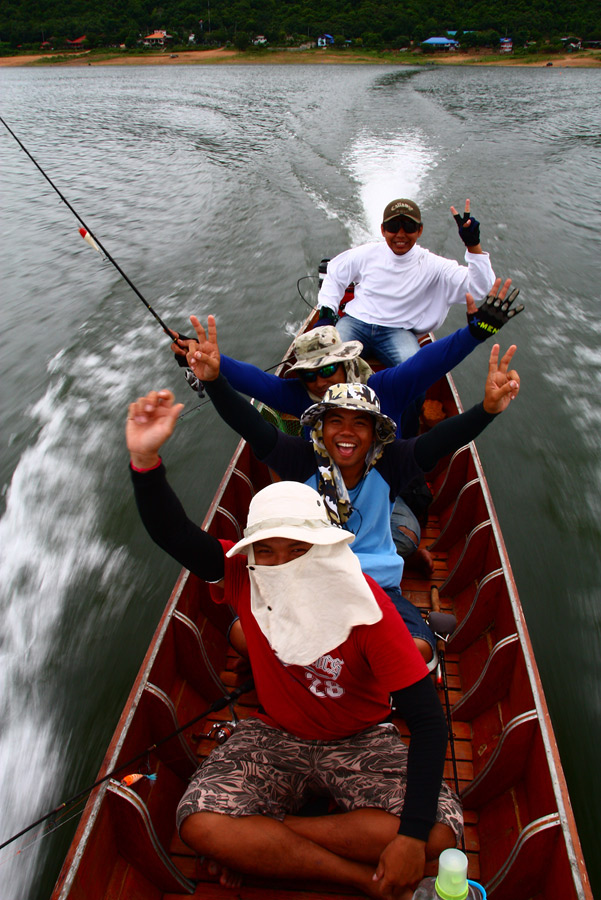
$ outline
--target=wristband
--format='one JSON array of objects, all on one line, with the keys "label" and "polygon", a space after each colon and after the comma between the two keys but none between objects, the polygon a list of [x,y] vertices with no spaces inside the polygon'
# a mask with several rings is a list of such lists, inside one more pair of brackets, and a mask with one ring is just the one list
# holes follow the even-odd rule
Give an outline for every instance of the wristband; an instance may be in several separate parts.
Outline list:
[{"label": "wristband", "polygon": [[155,465],[148,468],[137,468],[130,459],[130,466],[132,470],[138,473],[144,473],[152,471],[156,469],[161,466],[162,462],[161,456],[158,461]]}]

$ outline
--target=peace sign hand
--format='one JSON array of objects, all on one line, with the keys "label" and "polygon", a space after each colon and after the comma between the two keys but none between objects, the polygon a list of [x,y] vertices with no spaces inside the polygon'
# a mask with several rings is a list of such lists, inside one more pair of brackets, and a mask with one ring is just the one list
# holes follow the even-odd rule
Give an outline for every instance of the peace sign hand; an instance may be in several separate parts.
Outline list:
[{"label": "peace sign hand", "polygon": [[191,316],[190,320],[197,335],[197,341],[190,341],[187,357],[188,364],[196,376],[203,382],[216,380],[220,371],[220,353],[217,341],[217,333],[215,316],[209,315],[207,321],[207,333],[196,316]]},{"label": "peace sign hand", "polygon": [[500,344],[494,344],[491,350],[488,372],[485,387],[485,394],[483,405],[486,412],[495,415],[505,411],[512,400],[518,395],[520,387],[520,377],[516,370],[508,370],[509,363],[517,349],[516,345],[511,345],[499,362]]},{"label": "peace sign hand", "polygon": [[476,246],[480,244],[480,233],[479,228],[480,224],[478,220],[470,216],[470,200],[466,198],[465,205],[465,211],[462,217],[455,207],[451,205],[450,209],[457,224],[460,238],[468,248]]}]

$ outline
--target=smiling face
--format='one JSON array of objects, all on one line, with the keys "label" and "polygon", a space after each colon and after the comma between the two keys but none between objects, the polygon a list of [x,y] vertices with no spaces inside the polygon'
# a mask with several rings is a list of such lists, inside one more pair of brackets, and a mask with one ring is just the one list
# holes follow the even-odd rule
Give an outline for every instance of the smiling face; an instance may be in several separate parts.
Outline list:
[{"label": "smiling face", "polygon": [[254,556],[256,565],[275,566],[282,565],[307,553],[313,544],[302,541],[279,537],[274,537],[261,540],[253,543]]},{"label": "smiling face", "polygon": [[374,440],[375,432],[375,424],[373,416],[369,414],[348,409],[341,408],[327,411],[324,416],[323,423],[323,438],[325,446],[330,456],[340,470],[346,486],[352,488],[357,484],[362,476],[365,464],[365,458]]},{"label": "smiling face", "polygon": [[395,255],[403,255],[413,248],[423,231],[423,225],[419,225],[418,229],[413,233],[406,233],[402,227],[395,233],[387,231],[384,225],[381,225],[381,232],[388,246]]}]

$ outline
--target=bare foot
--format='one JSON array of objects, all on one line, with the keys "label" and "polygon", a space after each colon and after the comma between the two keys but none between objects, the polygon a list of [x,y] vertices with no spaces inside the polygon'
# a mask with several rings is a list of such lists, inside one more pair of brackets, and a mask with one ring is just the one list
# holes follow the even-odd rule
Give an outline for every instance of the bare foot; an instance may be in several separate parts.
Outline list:
[{"label": "bare foot", "polygon": [[242,675],[250,674],[252,670],[251,665],[249,659],[243,657],[239,657],[234,659],[231,666],[232,671]]},{"label": "bare foot", "polygon": [[434,569],[434,561],[432,556],[429,551],[424,548],[419,548],[406,559],[406,565],[414,569],[428,579],[432,574]]},{"label": "bare foot", "polygon": [[[366,895],[374,900],[383,900],[383,895],[381,891],[379,883],[373,881],[371,877],[368,883],[360,885],[360,889],[363,890]],[[412,900],[414,893],[411,888],[400,889],[400,893],[395,893],[395,900]]]},{"label": "bare foot", "polygon": [[219,876],[219,882],[222,886],[232,888],[240,887],[243,882],[243,878],[242,874],[231,870],[215,861],[211,861],[208,865],[208,870],[211,875]]}]

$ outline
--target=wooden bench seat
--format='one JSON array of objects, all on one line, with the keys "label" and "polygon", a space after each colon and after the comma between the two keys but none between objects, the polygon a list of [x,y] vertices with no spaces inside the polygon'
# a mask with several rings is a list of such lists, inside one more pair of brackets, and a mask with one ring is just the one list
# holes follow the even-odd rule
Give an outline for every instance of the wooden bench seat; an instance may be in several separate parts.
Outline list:
[{"label": "wooden bench seat", "polygon": [[[540,894],[545,884],[556,844],[561,832],[560,818],[558,813],[552,813],[531,822],[521,830],[517,843],[506,862],[494,877],[485,883],[488,900],[527,900]],[[562,893],[560,889],[556,896],[561,897]]]},{"label": "wooden bench seat", "polygon": [[453,718],[462,721],[470,721],[502,698],[507,692],[519,647],[519,638],[517,634],[512,634],[497,643],[493,649],[479,678],[474,684],[453,707],[452,712]]},{"label": "wooden bench seat", "polygon": [[538,728],[538,718],[535,710],[531,710],[512,719],[503,730],[496,748],[483,769],[461,793],[462,801],[467,808],[476,809],[515,785],[522,777],[534,735]]},{"label": "wooden bench seat", "polygon": [[196,884],[184,876],[173,863],[158,839],[145,803],[135,791],[111,779],[107,787],[106,800],[115,833],[119,854],[146,880],[163,892],[171,892],[177,896],[194,894]]},{"label": "wooden bench seat", "polygon": [[465,539],[465,535],[471,531],[477,523],[487,519],[488,515],[479,480],[476,478],[467,483],[460,492],[447,518],[441,517],[441,531],[439,536],[430,546],[430,551],[446,551],[460,540]]}]

